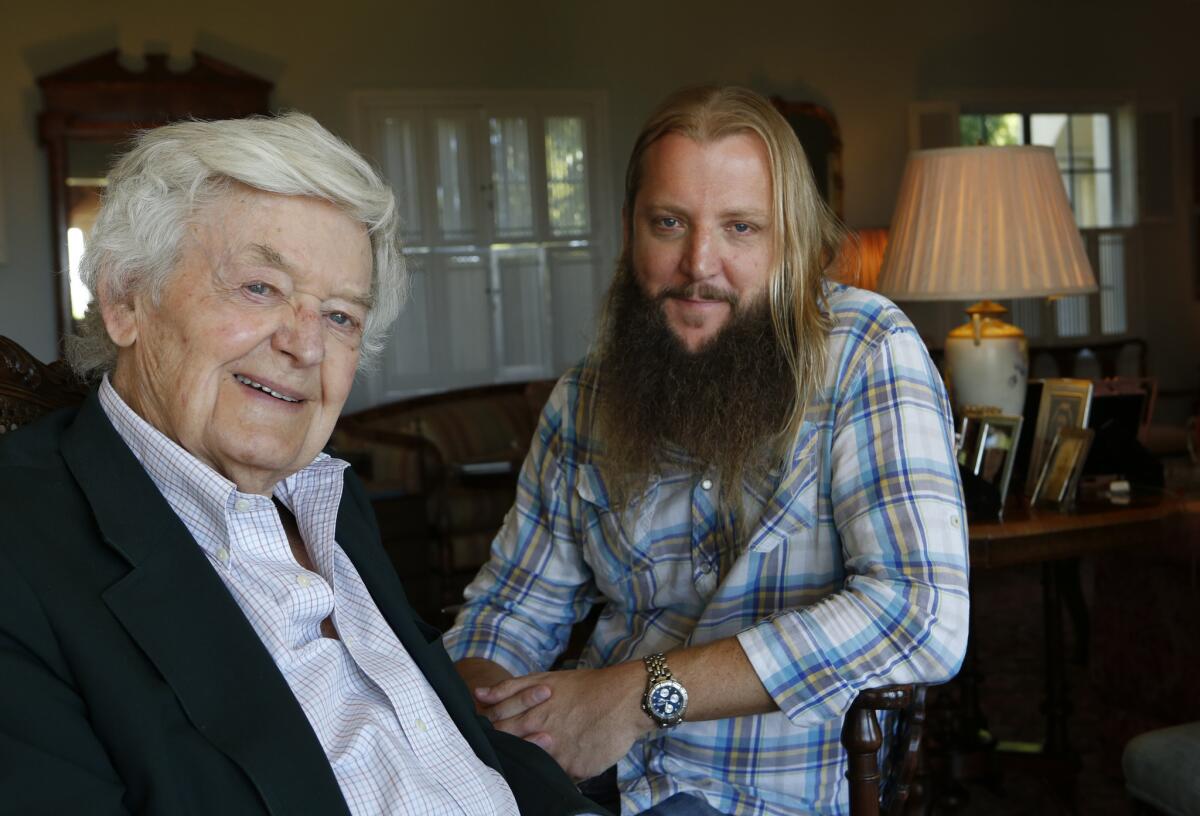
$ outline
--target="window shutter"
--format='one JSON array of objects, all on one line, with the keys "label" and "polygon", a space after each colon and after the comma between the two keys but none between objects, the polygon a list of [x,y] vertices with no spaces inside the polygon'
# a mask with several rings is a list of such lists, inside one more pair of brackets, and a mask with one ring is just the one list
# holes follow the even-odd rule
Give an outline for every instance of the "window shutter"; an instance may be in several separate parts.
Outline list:
[{"label": "window shutter", "polygon": [[1176,113],[1172,107],[1140,107],[1137,118],[1139,215],[1142,222],[1163,221],[1173,221],[1177,216],[1175,168],[1177,164]]},{"label": "window shutter", "polygon": [[910,150],[917,150],[960,146],[959,121],[959,104],[952,102],[915,102],[910,105],[909,114],[909,142]]}]

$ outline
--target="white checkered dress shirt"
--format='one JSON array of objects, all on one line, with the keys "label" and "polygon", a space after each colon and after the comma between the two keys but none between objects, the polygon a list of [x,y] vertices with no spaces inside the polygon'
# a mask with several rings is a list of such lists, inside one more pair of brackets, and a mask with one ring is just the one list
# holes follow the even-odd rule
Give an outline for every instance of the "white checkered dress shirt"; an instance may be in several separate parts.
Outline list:
[{"label": "white checkered dress shirt", "polygon": [[[100,399],[107,416],[201,548],[269,652],[304,711],[329,760],[350,812],[359,814],[518,814],[517,806],[504,779],[474,754],[428,683],[377,608],[351,561],[334,539],[346,463],[321,453],[312,464],[276,485],[273,496],[293,513],[317,572],[309,572],[297,564],[272,499],[239,492],[235,486],[152,427],[123,402],[106,378],[100,388]],[[341,639],[323,638],[319,625],[330,615]]]}]

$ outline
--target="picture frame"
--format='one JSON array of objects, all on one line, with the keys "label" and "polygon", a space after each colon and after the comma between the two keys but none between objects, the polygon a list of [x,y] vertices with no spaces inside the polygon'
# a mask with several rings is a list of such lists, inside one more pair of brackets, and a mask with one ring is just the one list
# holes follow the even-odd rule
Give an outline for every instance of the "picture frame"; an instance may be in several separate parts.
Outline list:
[{"label": "picture frame", "polygon": [[1007,496],[1024,420],[1022,416],[992,414],[983,416],[978,420],[980,427],[971,463],[971,471],[983,480],[997,488],[1002,513]]},{"label": "picture frame", "polygon": [[989,408],[969,407],[958,416],[955,429],[954,448],[957,461],[964,468],[972,468],[978,445],[979,434],[982,422],[986,417],[999,415],[998,409]]},{"label": "picture frame", "polygon": [[979,427],[979,418],[971,415],[966,415],[959,418],[954,438],[956,458],[960,466],[969,467],[976,447]]},{"label": "picture frame", "polygon": [[1026,479],[1026,494],[1032,498],[1058,432],[1065,429],[1082,429],[1087,427],[1093,390],[1092,380],[1065,378],[1047,378],[1042,381],[1042,389],[1030,452],[1029,470]]},{"label": "picture frame", "polygon": [[1056,433],[1036,483],[1031,501],[1033,505],[1045,504],[1066,507],[1074,502],[1080,475],[1094,436],[1093,429],[1063,428]]}]

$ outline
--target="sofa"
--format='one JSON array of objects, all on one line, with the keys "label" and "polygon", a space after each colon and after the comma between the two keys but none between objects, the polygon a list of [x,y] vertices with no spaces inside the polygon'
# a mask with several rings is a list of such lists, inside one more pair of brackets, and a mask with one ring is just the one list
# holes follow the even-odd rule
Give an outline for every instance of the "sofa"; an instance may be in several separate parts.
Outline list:
[{"label": "sofa", "polygon": [[487,558],[490,544],[514,501],[517,476],[541,411],[555,382],[549,380],[490,385],[400,400],[341,417],[330,442],[337,455],[352,462],[366,481],[379,520],[384,541],[417,610],[434,625],[448,625],[463,588]]}]

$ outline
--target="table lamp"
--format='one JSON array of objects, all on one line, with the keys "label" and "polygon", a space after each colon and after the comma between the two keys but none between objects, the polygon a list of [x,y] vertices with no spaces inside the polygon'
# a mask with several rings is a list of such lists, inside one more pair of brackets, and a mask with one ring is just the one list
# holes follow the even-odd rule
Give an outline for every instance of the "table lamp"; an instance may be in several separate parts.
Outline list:
[{"label": "table lamp", "polygon": [[1096,281],[1071,210],[1052,149],[1038,146],[982,146],[916,151],[908,157],[877,289],[895,301],[979,300],[966,310],[970,322],[951,330],[944,347],[950,397],[958,414],[966,407],[989,407],[1009,415],[1022,415],[1029,367],[1027,342],[1022,330],[1000,319],[1007,310],[993,300],[1072,295],[1097,291]]}]

